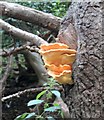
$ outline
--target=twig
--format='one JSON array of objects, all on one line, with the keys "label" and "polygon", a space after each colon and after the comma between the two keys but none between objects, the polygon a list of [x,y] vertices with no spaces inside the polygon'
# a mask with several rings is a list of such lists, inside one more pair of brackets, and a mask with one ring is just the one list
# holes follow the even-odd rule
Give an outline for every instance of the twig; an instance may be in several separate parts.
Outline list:
[{"label": "twig", "polygon": [[[37,88],[33,88],[27,89],[23,91],[18,92],[16,93],[2,98],[1,101],[5,101],[9,99],[17,97],[15,98],[17,98],[24,94],[28,94],[32,92],[40,92],[48,88],[46,87],[41,87]],[[56,90],[63,91],[63,90],[62,86],[57,87],[53,88]]]},{"label": "twig", "polygon": [[[1,80],[0,81],[2,84],[2,86],[5,87],[5,85],[4,85],[8,77],[11,70],[12,62],[13,58],[12,54],[9,58],[9,62],[8,63],[7,68]],[[3,89],[4,89],[5,88],[3,88]]]},{"label": "twig", "polygon": [[32,46],[34,47],[32,47],[28,45],[22,45],[24,46],[13,48],[12,48],[9,50],[2,50],[4,51],[0,53],[0,56],[6,57],[13,54],[16,54],[22,51],[22,50],[26,50],[26,49],[32,52],[38,52],[39,50],[39,48]]}]

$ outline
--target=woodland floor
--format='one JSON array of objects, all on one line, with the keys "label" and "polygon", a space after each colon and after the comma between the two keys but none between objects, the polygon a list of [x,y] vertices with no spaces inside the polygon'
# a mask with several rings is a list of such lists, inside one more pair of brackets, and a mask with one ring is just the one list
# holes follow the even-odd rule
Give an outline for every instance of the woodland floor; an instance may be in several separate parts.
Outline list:
[{"label": "woodland floor", "polygon": [[[8,100],[6,100],[3,102],[2,103],[2,120],[14,120],[15,117],[25,112],[29,112],[29,107],[28,109],[27,104],[30,100],[35,99],[35,98],[38,93],[34,93],[34,92],[30,94],[25,94],[20,97],[16,98],[18,97],[12,99],[12,98]],[[37,78],[36,76],[30,77],[27,75],[26,77],[26,73],[24,76],[19,77],[17,81],[16,82],[15,78],[9,79],[7,81],[6,87],[2,95],[4,97],[14,94],[20,91],[22,91],[26,89],[32,88],[36,88],[37,86]]]},{"label": "woodland floor", "polygon": [[[2,103],[2,120],[14,120],[17,116],[22,114],[26,112],[30,112],[30,110],[27,106],[27,103],[31,100],[35,99],[37,94],[41,92],[44,87],[40,86],[38,86],[38,79],[36,75],[32,74],[25,74],[23,75],[18,77],[17,81],[16,78],[11,78],[7,80],[6,86],[4,91],[3,92],[2,97],[4,98],[9,96],[9,97],[9,98],[5,99]],[[59,116],[55,115],[58,113],[54,113],[50,114],[55,118],[57,119],[55,120],[59,119]],[[14,97],[13,97],[14,94],[19,93],[20,93],[20,91],[26,91],[24,93],[23,94],[19,94]],[[34,91],[26,92],[28,90],[32,90],[32,87],[34,89],[38,89],[35,91],[33,90]],[[10,95],[12,96],[12,97],[11,98]],[[62,90],[62,87],[61,88]],[[47,117],[47,114],[46,115]]]}]

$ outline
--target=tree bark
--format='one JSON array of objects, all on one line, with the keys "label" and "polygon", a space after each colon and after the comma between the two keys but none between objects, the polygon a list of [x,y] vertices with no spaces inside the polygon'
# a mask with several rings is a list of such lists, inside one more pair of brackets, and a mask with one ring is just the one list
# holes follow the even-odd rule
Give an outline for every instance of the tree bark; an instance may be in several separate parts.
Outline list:
[{"label": "tree bark", "polygon": [[[29,33],[18,28],[16,28],[13,26],[0,19],[0,27],[4,30],[10,34],[23,40],[24,40],[24,44],[26,41],[30,41],[33,45],[34,44],[39,47],[41,44],[48,44],[47,42],[40,37],[38,37],[38,36],[31,33]],[[47,81],[47,80],[49,76],[50,75],[48,75],[43,63],[39,54],[40,53],[31,53],[30,51],[26,50],[23,52],[22,53],[24,54],[25,58],[29,63],[32,67],[36,73],[39,79],[39,83],[37,84],[42,85]]]},{"label": "tree bark", "polygon": [[41,55],[40,57],[39,53],[35,53],[37,52],[33,53],[29,51],[25,50],[23,53],[23,54],[25,58],[25,59],[28,63],[33,69],[37,75],[38,77],[38,85],[37,83],[38,87],[40,85],[41,86],[47,82],[49,77],[48,73],[47,75],[47,70],[45,68],[42,60],[41,59]]},{"label": "tree bark", "polygon": [[72,4],[69,8],[69,9],[66,16],[62,19],[60,29],[58,34],[58,38],[57,42],[59,42],[67,44],[70,48],[75,49],[77,49],[77,34],[74,23],[75,23],[75,21],[73,17],[74,9],[73,8],[74,4]]},{"label": "tree bark", "polygon": [[[78,47],[74,46],[73,48],[76,49],[77,47],[77,53],[76,60],[73,66],[73,70],[74,86],[70,89],[69,90],[69,86],[65,86],[66,88],[65,93],[66,91],[65,101],[67,104],[69,108],[69,114],[70,112],[69,118],[77,118],[77,120],[79,120],[85,118],[97,118],[99,119],[104,117],[103,113],[104,107],[103,103],[104,99],[102,93],[104,93],[103,86],[104,77],[103,66],[104,59],[103,55],[104,51],[103,47],[104,43],[102,39],[102,35],[104,36],[102,33],[102,9],[104,9],[103,4],[100,2],[72,2],[71,10],[70,7],[67,15],[62,22],[62,26],[61,29],[65,30],[66,26],[69,25],[69,32],[71,31],[72,33],[67,35],[71,38],[66,40],[67,44],[75,43],[77,45],[78,43]],[[25,32],[26,34],[19,34],[24,32],[18,29],[16,29],[13,27],[6,27],[10,24],[6,24],[2,21],[4,30],[8,31],[14,35],[18,35],[15,37],[20,37],[21,35],[23,39],[30,40],[30,41],[38,37],[31,35],[33,34],[26,35],[27,33]],[[44,43],[44,40],[36,39],[36,41],[34,41],[38,47],[40,45],[40,42],[38,42],[38,40]],[[76,43],[75,39],[76,40],[78,41]]]},{"label": "tree bark", "polygon": [[32,23],[36,25],[38,25],[45,28],[49,29],[53,31],[58,32],[60,25],[60,20],[62,19],[51,14],[45,13],[41,11],[40,11],[30,8],[20,5],[19,5],[15,3],[10,3],[1,1],[0,4],[0,10],[2,11],[2,15],[9,17],[10,17],[21,20]]},{"label": "tree bark", "polygon": [[102,94],[103,92],[104,94],[103,85],[104,77],[103,64],[104,60],[103,53],[104,52],[103,47],[104,42],[102,39],[102,9],[104,9],[102,2],[72,2],[72,10],[75,12],[70,12],[70,8],[69,10],[66,17],[68,19],[63,19],[68,23],[66,24],[70,24],[70,13],[71,13],[72,17],[74,21],[74,24],[78,38],[77,40],[78,44],[76,60],[73,66],[73,68],[74,86],[70,90],[67,85],[66,88],[66,95],[65,100],[69,108],[70,115],[69,118],[76,118],[79,120],[83,118],[97,118],[99,119],[104,117],[103,110],[104,110],[103,105],[104,98]]}]

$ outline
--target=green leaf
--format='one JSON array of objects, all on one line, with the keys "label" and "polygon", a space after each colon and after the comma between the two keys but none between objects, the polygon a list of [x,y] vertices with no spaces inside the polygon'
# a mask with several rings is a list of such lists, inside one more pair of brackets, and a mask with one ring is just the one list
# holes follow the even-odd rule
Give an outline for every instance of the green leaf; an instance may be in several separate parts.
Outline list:
[{"label": "green leaf", "polygon": [[48,78],[49,81],[54,81],[54,78],[50,77],[52,78]]},{"label": "green leaf", "polygon": [[56,90],[52,90],[51,92],[57,97],[60,98],[61,96],[60,92]]},{"label": "green leaf", "polygon": [[47,95],[46,93],[46,97],[49,99],[52,98],[52,93],[50,92],[49,91]]},{"label": "green leaf", "polygon": [[36,113],[29,113],[26,117],[25,119],[28,119],[36,115],[34,114]]},{"label": "green leaf", "polygon": [[50,120],[55,120],[52,116],[48,116],[47,119]]},{"label": "green leaf", "polygon": [[49,105],[48,103],[47,103],[44,104],[44,109],[50,106]]},{"label": "green leaf", "polygon": [[27,106],[30,106],[40,104],[45,101],[43,100],[32,100],[28,102]]},{"label": "green leaf", "polygon": [[49,84],[45,83],[44,82],[43,86],[47,86]]},{"label": "green leaf", "polygon": [[61,109],[60,106],[55,106],[47,108],[46,107],[45,112],[54,112],[59,109]]},{"label": "green leaf", "polygon": [[45,94],[47,90],[45,90],[41,92],[36,96],[36,99],[38,99],[43,95]]},{"label": "green leaf", "polygon": [[25,120],[26,116],[30,113],[24,113],[21,115],[17,116],[14,120]]},{"label": "green leaf", "polygon": [[59,106],[59,104],[57,103],[52,104],[55,106]]}]

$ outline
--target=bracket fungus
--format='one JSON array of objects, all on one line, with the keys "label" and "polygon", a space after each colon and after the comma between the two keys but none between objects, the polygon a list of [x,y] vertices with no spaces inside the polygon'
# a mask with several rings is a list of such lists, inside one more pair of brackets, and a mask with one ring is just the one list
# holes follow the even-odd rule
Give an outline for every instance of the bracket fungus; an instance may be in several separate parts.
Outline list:
[{"label": "bracket fungus", "polygon": [[60,83],[63,84],[71,84],[73,83],[72,76],[72,65],[75,59],[76,54],[76,50],[68,48],[70,47],[65,44],[61,43],[51,43],[49,44],[42,44],[40,47],[40,51],[39,51],[42,56],[43,61],[44,59],[45,66],[47,69],[49,75],[51,76]]}]

